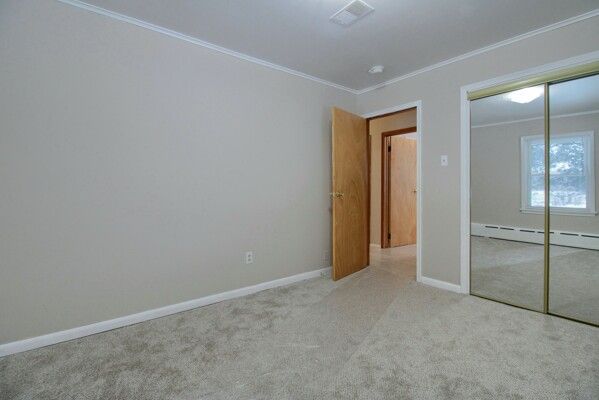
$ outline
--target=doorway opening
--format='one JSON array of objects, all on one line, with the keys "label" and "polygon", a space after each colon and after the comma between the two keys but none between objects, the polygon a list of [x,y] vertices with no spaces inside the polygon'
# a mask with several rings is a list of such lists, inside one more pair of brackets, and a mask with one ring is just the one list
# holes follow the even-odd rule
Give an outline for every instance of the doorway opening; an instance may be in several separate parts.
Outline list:
[{"label": "doorway opening", "polygon": [[417,155],[416,126],[381,133],[381,146],[381,248],[386,248],[415,245],[417,240],[416,215],[417,206],[416,201]]},{"label": "doorway opening", "polygon": [[368,126],[370,145],[370,266],[377,267],[399,269],[416,278],[417,240],[417,159],[418,152],[417,111],[416,107],[410,108],[379,116],[368,118]]},{"label": "doorway opening", "polygon": [[[410,103],[360,116],[333,106],[331,115],[332,129],[332,183],[331,187],[332,235],[332,278],[336,281],[370,266],[397,269],[398,262],[405,266],[405,270],[418,281],[423,281],[421,263],[422,246],[421,167],[421,101]],[[409,163],[407,157],[401,153],[388,155],[383,153],[383,144],[388,141],[392,150],[397,137],[397,148],[409,141],[414,142],[409,147],[414,150],[411,154]],[[393,230],[395,225],[402,227],[409,221],[415,240],[394,242]],[[411,180],[402,179],[401,167],[394,167],[394,159],[409,166]],[[402,185],[409,188],[398,193],[406,192],[403,199],[397,200],[393,188]],[[397,204],[401,206],[409,205],[409,217],[401,217]],[[397,180],[397,185],[388,185],[384,196],[385,176],[389,182]],[[380,240],[391,231],[391,243]],[[389,219],[389,224],[383,222],[382,217]],[[384,225],[387,233],[381,234]],[[388,166],[384,170],[383,163]]]}]

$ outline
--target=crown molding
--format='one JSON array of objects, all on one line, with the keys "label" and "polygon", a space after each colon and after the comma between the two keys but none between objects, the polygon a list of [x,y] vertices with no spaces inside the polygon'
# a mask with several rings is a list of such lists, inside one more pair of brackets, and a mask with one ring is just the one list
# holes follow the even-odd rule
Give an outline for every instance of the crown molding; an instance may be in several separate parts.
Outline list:
[{"label": "crown molding", "polygon": [[115,12],[78,0],[57,0],[57,1],[124,22],[175,38],[197,45],[243,60],[292,75],[306,79],[331,87],[348,92],[356,95],[358,91],[317,77],[270,62],[242,53],[219,46],[212,43],[195,38],[188,35],[141,20]]},{"label": "crown molding", "polygon": [[356,91],[358,95],[366,93],[409,78],[443,67],[450,64],[465,60],[514,43],[554,30],[591,18],[599,16],[599,8],[586,13],[552,24],[533,30],[496,43],[440,62],[400,76],[372,86],[362,89]]},{"label": "crown molding", "polygon": [[363,89],[354,89],[319,78],[314,76],[232,50],[192,37],[188,35],[141,20],[86,3],[80,0],[57,0],[57,1],[124,22],[128,23],[197,45],[240,59],[283,72],[357,95],[363,94],[389,85],[445,66],[457,62],[462,61],[487,52],[557,29],[591,18],[599,16],[599,8],[586,13],[533,30],[496,43],[440,62]]}]

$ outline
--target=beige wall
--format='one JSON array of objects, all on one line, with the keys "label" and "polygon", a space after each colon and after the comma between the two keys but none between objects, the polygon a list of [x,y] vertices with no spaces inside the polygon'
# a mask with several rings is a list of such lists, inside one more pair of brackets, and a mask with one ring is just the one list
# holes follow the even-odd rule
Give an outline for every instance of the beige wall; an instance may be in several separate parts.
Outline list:
[{"label": "beige wall", "polygon": [[[125,23],[50,0],[6,0],[0,4],[0,260],[0,343],[16,340],[96,322],[319,268],[330,245],[330,147],[329,108],[334,105],[362,114],[422,99],[423,276],[459,283],[459,106],[459,86],[592,51],[598,50],[599,18],[589,19],[356,96],[313,82],[269,69]],[[241,264],[245,250],[255,250],[255,264]],[[449,154],[449,168],[439,167],[439,155]]]},{"label": "beige wall", "polygon": [[[521,161],[520,140],[522,136],[544,134],[544,121],[538,120],[476,128],[472,129],[471,144],[471,218],[472,223],[495,224],[542,229],[544,225],[544,217],[540,215],[520,212],[521,200]],[[551,118],[551,135],[585,131],[599,132],[599,114],[592,114],[571,117]],[[599,233],[599,216],[575,216],[551,215],[551,229],[590,233]],[[595,137],[595,170],[596,188],[599,188],[599,137]]]},{"label": "beige wall", "polygon": [[412,109],[380,118],[376,118],[369,121],[369,131],[371,135],[371,175],[370,173],[371,185],[370,220],[370,243],[381,245],[381,173],[381,133],[394,130],[416,126],[416,109]]},{"label": "beige wall", "polygon": [[[422,272],[423,276],[456,284],[460,281],[460,86],[481,81],[582,54],[599,50],[599,18],[595,17],[523,40],[503,47],[408,78],[358,96],[358,108],[361,113],[367,113],[422,99],[422,130],[421,134],[422,168],[421,194],[422,198]],[[440,164],[440,155],[448,155],[449,166],[443,168]]]},{"label": "beige wall", "polygon": [[[325,265],[324,254],[330,251],[330,106],[355,109],[355,96],[314,82],[243,61],[186,42],[51,0],[10,0],[0,4],[0,344],[92,323],[320,268]],[[243,265],[244,251],[255,251],[255,264]]]}]

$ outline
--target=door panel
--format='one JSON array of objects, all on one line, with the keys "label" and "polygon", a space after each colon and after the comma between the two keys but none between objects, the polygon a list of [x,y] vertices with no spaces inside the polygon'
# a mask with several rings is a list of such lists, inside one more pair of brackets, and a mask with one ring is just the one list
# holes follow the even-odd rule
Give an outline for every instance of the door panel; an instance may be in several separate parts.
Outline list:
[{"label": "door panel", "polygon": [[553,314],[593,324],[599,326],[599,217],[596,213],[597,209],[596,192],[599,179],[599,144],[595,133],[599,126],[599,115],[589,111],[597,108],[593,95],[599,92],[599,74],[549,85],[550,144],[549,148],[550,174],[549,192],[550,196],[550,229],[548,311]]},{"label": "door panel", "polygon": [[390,136],[389,189],[389,219],[390,247],[402,246],[416,243],[416,140],[402,138],[400,135]]},{"label": "door panel", "polygon": [[[542,312],[544,305],[544,195],[545,191],[544,128],[544,86],[537,86],[523,91],[518,91],[486,97],[471,102],[470,170],[471,182],[471,233],[470,238],[471,260],[471,294]],[[521,100],[521,96],[531,94],[537,97]]]},{"label": "door panel", "polygon": [[368,189],[368,148],[367,121],[363,118],[340,109],[332,108],[332,184],[333,194],[332,198],[333,210],[333,279],[337,280],[360,270],[368,265],[369,236],[368,205],[369,198]]}]

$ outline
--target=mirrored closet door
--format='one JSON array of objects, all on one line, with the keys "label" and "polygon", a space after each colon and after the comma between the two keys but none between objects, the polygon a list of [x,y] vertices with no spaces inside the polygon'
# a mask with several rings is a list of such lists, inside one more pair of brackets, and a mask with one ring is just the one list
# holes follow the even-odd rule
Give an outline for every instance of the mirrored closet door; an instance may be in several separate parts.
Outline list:
[{"label": "mirrored closet door", "polygon": [[550,143],[549,147],[550,197],[550,225],[551,229],[549,259],[549,313],[599,325],[599,218],[596,211],[596,190],[599,173],[597,166],[598,152],[599,148],[595,136],[599,128],[599,74],[582,78],[570,80],[549,85]]},{"label": "mirrored closet door", "polygon": [[471,293],[479,296],[538,311],[543,311],[544,239],[544,117],[544,85],[533,87],[487,97],[471,102],[471,136],[470,140],[471,156]]},{"label": "mirrored closet door", "polygon": [[556,315],[599,326],[599,223],[596,188],[599,182],[599,144],[594,135],[599,128],[599,62],[519,83],[515,82],[470,94],[470,294],[524,308]]}]

